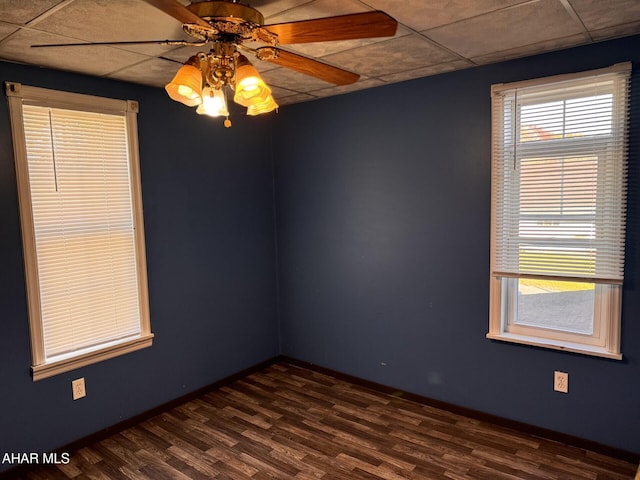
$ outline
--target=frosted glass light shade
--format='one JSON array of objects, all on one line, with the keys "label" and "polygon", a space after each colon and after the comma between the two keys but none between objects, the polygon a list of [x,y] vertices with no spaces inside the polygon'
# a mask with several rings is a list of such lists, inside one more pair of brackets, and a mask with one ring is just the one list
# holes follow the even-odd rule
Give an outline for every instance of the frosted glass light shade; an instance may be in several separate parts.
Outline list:
[{"label": "frosted glass light shade", "polygon": [[270,112],[279,107],[278,105],[270,94],[265,101],[254,105],[250,105],[247,109],[247,115],[253,116],[262,114]]},{"label": "frosted glass light shade", "polygon": [[202,103],[202,98],[201,94],[202,88],[202,72],[196,67],[189,64],[185,64],[180,68],[171,82],[164,87],[171,99],[190,107],[198,105]]},{"label": "frosted glass light shade", "polygon": [[234,101],[239,104],[246,107],[264,102],[270,96],[271,91],[265,83],[255,68],[251,64],[245,56],[240,55],[238,59],[235,75],[235,90]]}]

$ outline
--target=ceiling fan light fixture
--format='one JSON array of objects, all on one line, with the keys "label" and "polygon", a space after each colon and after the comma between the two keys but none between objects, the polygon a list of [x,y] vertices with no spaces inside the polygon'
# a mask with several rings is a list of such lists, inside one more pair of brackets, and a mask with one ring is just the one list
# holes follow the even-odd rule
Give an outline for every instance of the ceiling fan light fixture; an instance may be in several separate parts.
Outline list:
[{"label": "ceiling fan light fixture", "polygon": [[[270,112],[278,108],[271,91],[255,68],[244,55],[239,54],[238,48],[253,54],[259,59],[339,86],[353,84],[359,80],[360,75],[326,63],[279,48],[280,45],[302,44],[331,41],[342,41],[395,36],[398,22],[384,12],[378,10],[327,17],[264,25],[264,17],[261,12],[239,0],[194,0],[188,7],[185,0],[142,0],[180,21],[185,33],[194,39],[67,43],[63,44],[35,45],[31,47],[61,47],[65,46],[155,44],[171,46],[200,47],[211,44],[209,52],[197,52],[176,73],[165,89],[170,98],[189,107],[197,107],[197,113],[214,116],[228,116],[228,106],[223,87],[228,87],[235,92],[232,98],[238,104],[247,108],[247,114],[252,116]],[[266,44],[260,47],[244,46],[244,42]],[[228,117],[224,123],[226,127],[232,126]]]},{"label": "ceiling fan light fixture", "polygon": [[247,115],[254,116],[270,112],[278,108],[279,106],[270,94],[265,101],[257,104],[251,105],[247,108]]},{"label": "ceiling fan light fixture", "polygon": [[222,88],[214,88],[207,86],[202,90],[202,103],[197,107],[196,113],[214,117],[223,116],[228,117],[229,113],[225,94]]},{"label": "ceiling fan light fixture", "polygon": [[258,72],[244,55],[239,55],[236,61],[235,80],[235,90],[234,101],[243,106],[247,107],[265,102],[271,94],[271,91],[259,74]]},{"label": "ceiling fan light fixture", "polygon": [[202,104],[202,73],[200,69],[193,64],[198,62],[196,57],[191,57],[178,71],[171,82],[164,87],[170,98],[183,104],[190,107]]}]

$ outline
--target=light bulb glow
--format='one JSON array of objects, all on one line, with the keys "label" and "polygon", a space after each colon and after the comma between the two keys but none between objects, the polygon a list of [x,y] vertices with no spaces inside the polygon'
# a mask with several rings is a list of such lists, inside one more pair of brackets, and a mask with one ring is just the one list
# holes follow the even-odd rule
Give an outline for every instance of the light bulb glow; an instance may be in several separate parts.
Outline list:
[{"label": "light bulb glow", "polygon": [[216,89],[209,87],[204,87],[202,97],[203,101],[196,111],[199,114],[203,114],[214,117],[221,116],[228,116],[229,114],[225,95],[222,89]]}]

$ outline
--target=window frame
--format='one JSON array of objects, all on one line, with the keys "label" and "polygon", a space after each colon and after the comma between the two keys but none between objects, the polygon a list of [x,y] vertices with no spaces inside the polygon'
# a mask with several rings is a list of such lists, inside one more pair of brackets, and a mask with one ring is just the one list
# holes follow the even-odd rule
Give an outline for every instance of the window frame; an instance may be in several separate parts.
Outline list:
[{"label": "window frame", "polygon": [[[145,244],[138,146],[137,125],[138,102],[131,100],[120,100],[34,87],[12,82],[5,82],[5,90],[8,100],[11,121],[22,233],[23,253],[31,343],[32,363],[31,370],[33,381],[39,380],[151,346],[155,335],[151,332],[149,308]],[[125,120],[129,165],[129,181],[131,192],[131,208],[137,280],[137,287],[140,328],[140,333],[137,337],[106,342],[94,347],[84,348],[47,360],[45,353],[36,249],[35,230],[32,205],[22,104],[123,116]]]},{"label": "window frame", "polygon": [[[514,322],[517,306],[518,282],[519,278],[541,278],[550,280],[571,281],[571,278],[549,275],[510,274],[498,272],[496,268],[497,232],[497,217],[500,204],[498,197],[500,173],[492,172],[492,178],[490,297],[489,330],[485,337],[490,339],[615,359],[622,359],[620,343],[622,287],[621,283],[595,278],[591,282],[595,284],[593,313],[594,317],[593,334],[589,335],[535,326],[519,325]],[[492,100],[497,93],[513,89],[542,86],[547,84],[551,87],[560,82],[577,79],[584,79],[602,74],[631,72],[631,62],[627,62],[603,69],[492,86]],[[492,154],[492,169],[496,168],[498,154],[494,148],[504,133],[496,133],[497,128],[507,128],[512,136],[519,136],[519,117],[515,125],[492,108],[492,142],[494,146]],[[589,139],[572,138],[568,140],[564,138],[553,145],[545,145],[542,150],[549,147],[550,157],[563,155],[571,157],[571,152],[576,150],[584,155],[589,155],[581,148]],[[518,158],[525,158],[527,146],[518,144],[524,151],[513,152],[514,161],[519,164]],[[611,119],[616,122],[615,107],[619,104],[614,97],[614,111]],[[540,146],[535,152],[540,155]],[[584,239],[585,243],[589,243],[590,239]],[[514,107],[518,108],[517,98]],[[571,98],[568,94],[563,100]],[[596,147],[597,152],[604,149]],[[628,99],[628,85],[626,91]]]}]

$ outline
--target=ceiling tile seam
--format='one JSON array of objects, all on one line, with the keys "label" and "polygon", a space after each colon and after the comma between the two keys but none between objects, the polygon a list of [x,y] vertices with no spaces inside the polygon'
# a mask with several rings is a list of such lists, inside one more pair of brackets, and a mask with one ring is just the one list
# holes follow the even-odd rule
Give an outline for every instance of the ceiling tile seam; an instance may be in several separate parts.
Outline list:
[{"label": "ceiling tile seam", "polygon": [[[514,9],[528,5],[537,3],[542,0],[523,0],[518,3],[504,7],[500,7],[493,10],[484,11],[484,12],[473,15],[456,20],[455,21],[436,25],[422,31],[428,31],[447,26],[449,26],[475,19],[485,16],[494,14],[500,12],[506,11]],[[359,2],[371,9],[374,9],[365,2],[361,1]],[[398,22],[398,24],[403,26],[410,30],[417,31],[405,25]]]},{"label": "ceiling tile seam", "polygon": [[23,27],[15,25],[16,30],[10,33],[6,36],[0,39],[0,46],[7,42],[13,37],[18,34]]},{"label": "ceiling tile seam", "polygon": [[29,21],[25,23],[25,26],[31,26],[35,25],[45,19],[64,8],[76,0],[63,0],[47,10]]},{"label": "ceiling tile seam", "polygon": [[[503,54],[507,60],[513,60],[528,57],[534,55],[539,55],[552,52],[586,45],[595,42],[586,40],[581,43],[573,44],[567,47],[560,48],[554,47],[547,49],[538,49],[538,46],[544,45],[548,40],[525,45],[528,47],[534,48],[537,53],[532,54],[525,52],[517,53],[514,55],[508,52],[518,52],[523,47],[517,47],[505,50],[491,52],[490,54],[478,55],[474,56],[473,59],[477,59],[489,56],[493,56]],[[475,64],[480,66],[492,63],[496,63],[496,61],[486,62],[477,62],[476,60],[472,60]],[[574,35],[569,35],[562,37],[556,37],[552,40],[560,40],[572,37]]]},{"label": "ceiling tile seam", "polygon": [[0,21],[0,26],[6,26],[16,28],[21,28],[23,24],[19,24],[7,21],[1,20]]},{"label": "ceiling tile seam", "polygon": [[[591,35],[601,32],[605,32],[613,28],[617,28],[631,26],[635,27],[639,31],[637,31],[630,35],[637,35],[640,31],[640,22],[636,20],[625,23],[616,24],[614,27],[608,26],[597,29],[593,29],[589,31]],[[602,38],[594,38],[592,43],[596,43],[603,40],[605,38],[617,38],[621,36],[627,36],[627,34],[617,35],[610,36]]]},{"label": "ceiling tile seam", "polygon": [[[442,50],[457,58],[459,60],[470,61],[475,65],[477,65],[468,58],[430,38],[424,33],[417,31],[412,28],[398,22],[398,26],[401,26],[409,32],[407,34],[400,37],[392,37],[362,46],[356,46],[335,52],[333,52],[320,56],[316,56],[313,58],[321,59],[329,64],[330,60],[330,57],[338,54],[342,55],[351,51],[356,51],[361,49],[370,45],[383,45],[399,38],[409,37],[410,35],[414,35],[425,41],[427,43],[434,47]],[[295,52],[295,47],[291,49]]]},{"label": "ceiling tile seam", "polygon": [[[466,19],[460,21],[462,21],[483,16],[505,11],[514,10],[526,6],[535,4],[540,2],[543,0],[526,0],[519,3],[511,5],[488,12],[484,12],[478,15],[470,17]],[[446,25],[450,25],[454,23],[458,23],[459,21],[457,21]]]},{"label": "ceiling tile seam", "polygon": [[166,57],[162,55],[159,56],[154,58],[156,58],[174,63],[178,65],[183,65],[183,62]]},{"label": "ceiling tile seam", "polygon": [[[139,55],[146,56],[147,58],[128,64],[122,67],[106,73],[102,76],[110,77],[130,68],[135,67],[149,61],[160,59],[161,57],[154,56],[136,52],[131,52],[123,49],[119,49],[114,47],[105,47],[108,48],[112,48],[115,50],[120,50],[124,51],[128,53],[135,53]],[[161,59],[180,64],[182,62],[177,62],[174,60],[163,58]],[[179,67],[175,68],[178,69]]]},{"label": "ceiling tile seam", "polygon": [[287,94],[286,97],[281,97],[284,98],[295,95],[307,94],[310,92],[305,92],[296,90],[289,87],[278,86],[278,85],[272,83],[271,85],[281,91],[283,91]]},{"label": "ceiling tile seam", "polygon": [[433,46],[442,50],[454,56],[459,60],[463,60],[470,61],[475,65],[477,65],[471,59],[434,40],[426,33],[417,31],[403,24],[403,26],[409,30],[414,34],[420,37]]},{"label": "ceiling tile seam", "polygon": [[321,87],[312,89],[305,93],[311,94],[323,98],[326,96],[324,95],[319,95],[319,92],[324,92],[330,90],[338,90],[346,88],[345,93],[352,92],[368,88],[370,87],[357,88],[347,88],[350,87],[357,87],[359,83],[363,83],[372,80],[380,82],[380,86],[388,83],[377,77],[367,76],[362,75],[358,82],[350,85],[340,86],[336,85],[332,85],[327,87]]},{"label": "ceiling tile seam", "polygon": [[[436,68],[449,65],[458,61],[462,61],[466,63],[466,66],[463,68],[471,68],[479,65],[469,59],[465,58],[460,60],[445,61],[433,64],[428,65],[424,65],[417,67],[404,70],[397,71],[379,76],[368,78],[373,78],[385,83],[385,84],[389,84],[389,82],[386,78],[422,70],[426,67],[429,68]],[[407,80],[421,78],[423,77],[415,77]],[[446,71],[440,73],[450,73]],[[428,76],[433,76],[433,74]],[[434,75],[441,74],[439,73]]]},{"label": "ceiling tile seam", "polygon": [[[299,8],[303,8],[310,5],[314,3],[315,0],[310,0],[308,2],[288,8],[285,9],[273,14],[268,16],[269,17],[265,17],[265,21],[276,16],[282,15],[286,13]],[[269,26],[266,22],[264,26]]]},{"label": "ceiling tile seam", "polygon": [[570,16],[582,30],[585,35],[591,42],[594,40],[589,31],[582,20],[568,0],[559,0],[559,1]]}]

